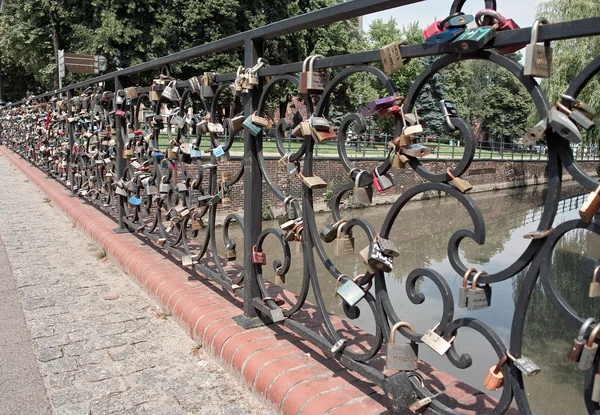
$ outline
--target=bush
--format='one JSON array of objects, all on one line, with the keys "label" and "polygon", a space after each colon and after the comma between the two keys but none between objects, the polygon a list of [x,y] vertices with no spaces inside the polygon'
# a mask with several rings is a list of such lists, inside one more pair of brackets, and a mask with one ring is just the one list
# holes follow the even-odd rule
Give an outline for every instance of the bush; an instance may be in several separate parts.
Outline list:
[{"label": "bush", "polygon": [[273,207],[271,203],[267,201],[268,202],[265,202],[262,208],[262,219],[265,220],[271,220],[275,219],[275,214],[273,210]]}]

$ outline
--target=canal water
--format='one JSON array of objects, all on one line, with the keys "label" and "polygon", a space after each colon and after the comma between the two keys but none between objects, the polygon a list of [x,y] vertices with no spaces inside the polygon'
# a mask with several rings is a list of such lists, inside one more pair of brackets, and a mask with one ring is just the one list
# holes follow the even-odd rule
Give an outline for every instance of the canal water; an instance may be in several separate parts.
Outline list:
[{"label": "canal water", "polygon": [[[420,305],[412,304],[405,292],[405,277],[416,268],[432,268],[445,277],[451,288],[456,302],[462,279],[451,267],[447,257],[447,243],[457,229],[473,227],[463,206],[451,197],[410,202],[399,215],[390,235],[402,255],[395,260],[393,273],[387,275],[388,290],[397,314],[422,333],[431,328],[441,319],[442,303],[438,288],[429,280],[423,278],[418,285],[426,300]],[[539,375],[524,380],[532,410],[537,414],[573,414],[586,413],[582,397],[584,374],[565,358],[577,332],[552,308],[539,283],[526,315],[523,353],[543,369]],[[469,239],[462,241],[460,253],[465,265],[492,273],[505,269],[523,253],[529,242],[523,235],[537,228],[545,195],[545,186],[526,187],[471,195],[485,218],[486,242],[482,247]],[[560,292],[581,315],[599,317],[597,300],[589,299],[587,293],[592,276],[586,274],[580,265],[582,257],[600,258],[600,237],[585,230],[575,230],[566,234],[555,250],[552,271]],[[483,381],[489,369],[497,360],[490,346],[481,335],[471,329],[461,328],[454,345],[459,353],[470,353],[474,364],[468,369],[458,369],[424,345],[420,345],[420,357],[425,361],[483,391]],[[508,346],[515,302],[523,279],[524,272],[509,280],[493,285],[492,306],[475,312],[455,307],[454,318],[471,317],[480,319],[494,330]],[[566,183],[562,192],[562,199],[554,225],[579,217],[578,212],[587,192],[577,184]],[[355,235],[355,255],[334,257],[333,244],[326,245],[327,253],[338,269],[350,276],[365,271],[357,253],[369,243],[357,228]],[[321,287],[329,312],[345,318],[342,308],[334,295],[336,283],[318,260],[317,266]],[[390,206],[375,206],[366,209],[342,211],[344,218],[359,217],[368,220],[376,230],[380,229]],[[284,287],[293,292],[299,292],[303,270],[301,256],[292,250],[293,262]],[[362,304],[360,317],[351,322],[373,334],[374,319],[370,309]],[[278,242],[269,236],[263,249],[268,254],[268,263],[283,256]],[[319,229],[331,222],[331,214],[319,214],[316,219]],[[229,236],[236,238],[241,249],[241,234],[238,229],[232,229]],[[265,278],[273,280],[275,275],[270,267],[263,267]],[[278,221],[265,221],[262,228],[278,227]],[[311,294],[307,300],[315,303]],[[238,259],[243,253],[238,248]],[[498,398],[499,392],[491,392]]]}]

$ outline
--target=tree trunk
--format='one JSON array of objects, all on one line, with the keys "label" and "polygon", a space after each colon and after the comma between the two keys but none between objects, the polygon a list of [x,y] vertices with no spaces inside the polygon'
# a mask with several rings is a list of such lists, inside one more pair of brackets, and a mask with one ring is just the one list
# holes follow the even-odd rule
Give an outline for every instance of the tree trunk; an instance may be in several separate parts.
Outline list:
[{"label": "tree trunk", "polygon": [[56,66],[54,73],[54,89],[59,89],[59,78],[58,59],[59,43],[59,39],[58,24],[56,16],[52,15],[51,20],[52,24],[53,36],[53,47]]}]

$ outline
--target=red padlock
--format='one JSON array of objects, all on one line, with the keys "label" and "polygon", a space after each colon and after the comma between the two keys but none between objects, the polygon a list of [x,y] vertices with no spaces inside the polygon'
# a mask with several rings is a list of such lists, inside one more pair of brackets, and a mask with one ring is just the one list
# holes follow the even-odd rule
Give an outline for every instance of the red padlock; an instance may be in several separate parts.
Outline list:
[{"label": "red padlock", "polygon": [[441,20],[437,20],[432,23],[425,29],[423,31],[424,38],[426,39],[439,33],[442,30],[439,28],[439,24],[443,21]]},{"label": "red padlock", "polygon": [[373,174],[373,183],[376,190],[377,191],[381,191],[383,190],[381,185],[377,177],[376,176],[374,172]]},{"label": "red padlock", "polygon": [[260,251],[256,251],[256,247],[255,244],[252,248],[252,260],[253,264],[262,265],[266,265],[266,257],[265,253]]},{"label": "red padlock", "polygon": [[397,105],[395,105],[390,107],[381,109],[377,111],[377,115],[381,118],[386,118],[394,116],[400,113],[401,107]]}]

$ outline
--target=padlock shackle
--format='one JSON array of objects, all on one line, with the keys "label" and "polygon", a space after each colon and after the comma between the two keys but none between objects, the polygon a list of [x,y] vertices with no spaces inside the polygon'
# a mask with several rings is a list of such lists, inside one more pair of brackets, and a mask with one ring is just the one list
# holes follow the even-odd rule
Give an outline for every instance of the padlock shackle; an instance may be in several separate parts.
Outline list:
[{"label": "padlock shackle", "polygon": [[474,290],[476,289],[476,285],[478,280],[481,275],[487,275],[487,272],[483,271],[479,271],[474,277],[472,283],[472,287],[470,287]]},{"label": "padlock shackle", "polygon": [[403,327],[407,327],[410,331],[415,332],[414,328],[411,324],[407,322],[402,321],[393,325],[391,330],[390,333],[390,343],[395,343],[395,335],[396,331]]},{"label": "padlock shackle", "polygon": [[572,110],[571,110],[560,102],[561,101],[557,101],[556,104],[557,108],[564,112],[568,115],[572,114]]},{"label": "padlock shackle", "polygon": [[343,274],[341,274],[337,277],[336,282],[335,293],[334,297],[338,297],[339,295],[337,292],[337,291],[340,287],[342,277],[343,278],[348,278],[347,275]]},{"label": "padlock shackle", "polygon": [[596,267],[593,274],[592,283],[597,283],[597,279],[600,274],[600,265]]},{"label": "padlock shackle", "polygon": [[321,55],[315,55],[311,57],[311,59],[308,64],[308,71],[311,72],[314,70],[314,64],[315,60],[321,58],[325,58]]},{"label": "padlock shackle", "polygon": [[451,177],[452,180],[456,179],[456,176],[451,172],[452,170],[452,168],[448,168],[447,170],[447,174]]},{"label": "padlock shackle", "polygon": [[591,348],[595,341],[597,335],[600,330],[600,324],[596,324],[598,325],[595,325],[586,343],[586,347]]},{"label": "padlock shackle", "polygon": [[495,20],[500,27],[505,25],[507,23],[507,19],[501,14],[497,11],[493,9],[486,9],[481,10],[477,12],[475,19],[477,26],[483,26],[482,17],[490,17]]},{"label": "padlock shackle", "polygon": [[361,175],[368,172],[366,170],[362,170],[356,175],[355,180],[355,187],[360,187],[359,184],[359,180]]},{"label": "padlock shackle", "polygon": [[343,226],[348,222],[342,220],[337,222],[333,225],[334,227],[337,223],[338,228],[337,229],[337,239],[341,239],[342,230]]},{"label": "padlock shackle", "polygon": [[502,367],[506,364],[508,360],[508,356],[506,354],[501,357],[493,371],[494,374],[498,374],[502,369]]},{"label": "padlock shackle", "polygon": [[478,272],[476,268],[469,268],[465,273],[463,277],[462,287],[465,288],[467,287],[468,281],[469,276],[473,273],[477,273]]},{"label": "padlock shackle", "polygon": [[[367,292],[371,289],[373,283],[371,278],[370,280],[369,278],[368,284],[366,289],[363,289],[362,286],[358,286],[364,291]],[[362,278],[366,276],[367,275],[363,273],[358,275],[353,278],[353,282],[357,282],[360,278]]]},{"label": "padlock shackle", "polygon": [[586,319],[582,325],[578,333],[577,340],[582,340],[587,332],[587,331],[592,324],[596,324],[596,319],[592,317]]},{"label": "padlock shackle", "polygon": [[538,34],[538,32],[540,24],[549,24],[549,22],[546,18],[542,17],[538,17],[534,22],[532,26],[531,43],[532,44],[537,44]]},{"label": "padlock shackle", "polygon": [[451,20],[452,18],[465,15],[465,13],[461,11],[459,11],[454,13],[453,13],[446,17],[445,19],[438,21],[437,26],[439,30],[443,31],[444,29],[445,24]]}]

